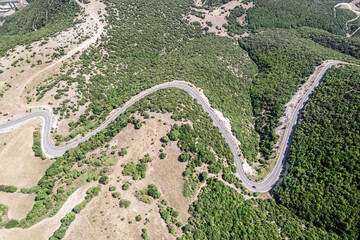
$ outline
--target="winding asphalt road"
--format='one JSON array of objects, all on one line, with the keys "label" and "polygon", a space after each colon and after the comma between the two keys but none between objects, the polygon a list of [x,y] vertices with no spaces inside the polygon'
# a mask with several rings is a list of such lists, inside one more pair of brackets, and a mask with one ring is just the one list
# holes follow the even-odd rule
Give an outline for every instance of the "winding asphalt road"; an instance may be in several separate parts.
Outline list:
[{"label": "winding asphalt road", "polygon": [[50,140],[50,132],[52,124],[52,113],[46,110],[40,110],[26,115],[22,117],[8,122],[4,124],[0,125],[0,131],[10,130],[35,118],[40,117],[43,121],[41,145],[44,154],[50,158],[62,156],[68,149],[73,148],[93,136],[106,127],[121,114],[125,112],[128,108],[138,101],[150,94],[162,89],[171,88],[177,88],[185,91],[198,101],[206,112],[210,115],[214,123],[219,129],[229,146],[233,155],[238,174],[244,185],[250,190],[260,192],[266,192],[272,189],[279,181],[279,177],[283,169],[296,125],[298,118],[303,107],[311,94],[319,84],[329,68],[343,62],[334,61],[327,64],[322,70],[297,106],[291,118],[290,123],[285,132],[284,140],[283,142],[278,160],[274,168],[264,181],[260,182],[254,182],[248,179],[242,167],[236,144],[232,141],[232,137],[227,131],[225,126],[219,119],[208,103],[194,88],[191,84],[184,82],[170,82],[161,84],[144,91],[131,99],[122,107],[117,112],[98,128],[81,139],[63,147],[55,147]]}]

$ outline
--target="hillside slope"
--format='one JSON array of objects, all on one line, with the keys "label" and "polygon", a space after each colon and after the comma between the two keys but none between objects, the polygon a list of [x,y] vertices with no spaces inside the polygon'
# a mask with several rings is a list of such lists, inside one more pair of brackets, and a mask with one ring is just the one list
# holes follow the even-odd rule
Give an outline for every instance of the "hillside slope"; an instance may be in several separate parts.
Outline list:
[{"label": "hillside slope", "polygon": [[4,55],[5,52],[19,44],[27,44],[41,39],[41,38],[50,36],[65,29],[73,24],[73,21],[80,9],[78,4],[73,0],[32,0],[27,7],[20,10],[9,16],[5,17],[2,26],[0,26],[0,56]]},{"label": "hillside slope", "polygon": [[359,233],[360,215],[360,193],[359,189],[360,175],[360,130],[359,125],[360,117],[359,113],[360,99],[360,71],[359,67],[346,66],[335,69],[331,69],[306,106],[302,115],[302,119],[297,127],[288,160],[291,165],[288,175],[280,186],[275,189],[275,194],[280,204],[287,207],[299,216],[320,227],[330,232],[336,232],[344,239],[356,239]]}]

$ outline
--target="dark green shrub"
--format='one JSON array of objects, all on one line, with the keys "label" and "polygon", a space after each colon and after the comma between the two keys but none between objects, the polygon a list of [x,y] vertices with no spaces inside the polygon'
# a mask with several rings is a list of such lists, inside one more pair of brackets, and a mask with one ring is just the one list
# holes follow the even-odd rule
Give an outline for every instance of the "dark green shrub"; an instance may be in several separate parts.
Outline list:
[{"label": "dark green shrub", "polygon": [[66,234],[66,228],[64,227],[62,227],[60,228],[54,232],[53,236],[58,239],[62,239]]},{"label": "dark green shrub", "polygon": [[166,135],[161,138],[162,142],[167,143],[169,142],[169,137]]},{"label": "dark green shrub", "polygon": [[200,183],[201,182],[205,182],[208,176],[208,173],[204,171],[205,172],[202,172],[199,176]]},{"label": "dark green shrub", "polygon": [[128,200],[124,199],[121,199],[119,204],[121,208],[128,208],[131,204],[132,203]]},{"label": "dark green shrub", "polygon": [[17,187],[13,186],[0,185],[0,191],[6,192],[13,193],[17,191]]},{"label": "dark green shrub", "polygon": [[18,225],[18,221],[16,220],[10,220],[10,221],[6,223],[5,228],[7,228],[7,229],[16,227]]},{"label": "dark green shrub", "polygon": [[100,183],[105,185],[106,184],[110,183],[109,182],[109,178],[106,176],[102,176],[99,180]]},{"label": "dark green shrub", "polygon": [[175,141],[179,139],[181,135],[179,131],[177,130],[173,130],[175,129],[171,130],[171,131],[169,135],[170,140]]},{"label": "dark green shrub", "polygon": [[161,152],[159,156],[160,159],[162,159],[166,158],[167,154],[162,152]]},{"label": "dark green shrub", "polygon": [[142,229],[142,235],[141,235],[144,240],[146,240],[150,237],[148,237],[148,232],[146,228]]},{"label": "dark green shrub", "polygon": [[191,153],[187,152],[183,152],[180,156],[179,158],[180,162],[185,162],[191,159],[192,155]]},{"label": "dark green shrub", "polygon": [[123,190],[125,190],[129,189],[130,185],[130,183],[128,181],[124,183],[122,187]]},{"label": "dark green shrub", "polygon": [[157,187],[155,186],[157,185],[151,184],[149,185],[148,186],[148,195],[154,198],[155,199],[159,199],[161,197],[161,193],[159,192]]},{"label": "dark green shrub", "polygon": [[112,195],[113,198],[120,198],[121,195],[120,192],[113,192]]},{"label": "dark green shrub", "polygon": [[121,148],[121,151],[119,152],[119,156],[124,156],[128,153],[126,148]]}]

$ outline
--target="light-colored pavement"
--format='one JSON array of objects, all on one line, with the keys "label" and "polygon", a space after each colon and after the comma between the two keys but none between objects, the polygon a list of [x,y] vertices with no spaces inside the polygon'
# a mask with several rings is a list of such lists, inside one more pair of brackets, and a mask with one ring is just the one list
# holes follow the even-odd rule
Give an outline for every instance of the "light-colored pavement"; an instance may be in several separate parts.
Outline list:
[{"label": "light-colored pavement", "polygon": [[229,146],[233,155],[238,174],[244,185],[250,190],[260,192],[265,192],[271,190],[277,183],[285,162],[298,118],[303,107],[310,95],[318,85],[321,80],[329,68],[343,62],[335,61],[331,61],[324,67],[297,106],[291,118],[289,125],[286,130],[284,140],[281,147],[280,155],[274,168],[264,181],[260,182],[254,182],[248,179],[242,167],[236,144],[233,142],[231,137],[223,123],[217,116],[209,104],[190,83],[176,81],[160,84],[142,92],[132,98],[112,116],[97,129],[87,135],[83,138],[68,145],[63,147],[55,147],[50,140],[50,132],[52,124],[52,113],[46,110],[41,110],[34,112],[22,117],[8,122],[4,124],[0,125],[0,132],[7,129],[11,129],[34,118],[40,117],[43,121],[41,145],[44,154],[49,157],[57,157],[61,156],[69,149],[77,146],[99,132],[106,127],[121,114],[125,112],[128,108],[138,101],[150,94],[162,89],[171,88],[176,88],[184,90],[199,102],[203,108],[210,116],[215,124],[219,129]]}]

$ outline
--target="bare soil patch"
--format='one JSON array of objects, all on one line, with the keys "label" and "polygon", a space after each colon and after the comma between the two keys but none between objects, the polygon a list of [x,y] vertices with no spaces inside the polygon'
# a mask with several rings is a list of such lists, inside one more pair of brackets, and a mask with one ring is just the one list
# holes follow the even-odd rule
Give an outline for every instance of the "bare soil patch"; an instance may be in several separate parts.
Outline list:
[{"label": "bare soil patch", "polygon": [[[0,122],[20,116],[26,113],[26,110],[44,108],[58,107],[62,100],[56,101],[50,96],[46,96],[38,102],[33,101],[28,104],[26,97],[34,98],[34,87],[55,73],[59,73],[60,69],[64,62],[72,62],[77,60],[80,52],[84,50],[89,46],[96,43],[96,41],[104,31],[104,25],[100,20],[99,12],[104,12],[105,5],[98,0],[93,0],[88,4],[82,4],[78,2],[84,8],[84,12],[77,18],[83,22],[66,31],[60,33],[55,37],[32,43],[28,49],[23,46],[18,46],[13,51],[9,51],[9,56],[0,59],[0,70],[5,71],[1,74],[0,87],[0,93],[5,82],[10,84],[11,86],[0,100],[0,107],[2,114],[0,114]],[[52,59],[51,55],[61,48],[64,49],[65,55],[60,58]],[[50,107],[49,102],[53,103]]]},{"label": "bare soil patch", "polygon": [[[168,133],[171,128],[169,124],[176,122],[170,118],[170,114],[156,114],[150,113],[150,115],[156,115],[156,119],[147,119],[145,124],[138,130],[134,129],[133,125],[129,125],[110,141],[110,146],[117,146],[118,149],[127,148],[128,154],[120,158],[112,169],[112,173],[109,176],[110,180],[109,184],[103,187],[101,191],[100,196],[92,200],[88,205],[77,217],[70,227],[64,239],[141,239],[141,229],[147,227],[150,239],[175,239],[175,236],[170,234],[164,222],[161,218],[158,212],[157,200],[153,200],[149,205],[140,201],[134,196],[136,191],[144,189],[150,184],[155,184],[159,189],[162,194],[161,199],[166,199],[169,206],[173,207],[180,214],[178,218],[184,224],[188,216],[188,207],[191,203],[191,199],[187,199],[183,196],[182,191],[184,180],[181,173],[185,170],[186,164],[178,162],[178,158],[181,153],[176,142],[171,142],[163,149],[167,154],[166,158],[161,160],[159,157],[159,150],[162,148],[160,138]],[[135,181],[129,176],[122,176],[123,167],[121,165],[130,162],[138,162],[145,154],[149,154],[153,161],[147,164],[147,170],[145,179]],[[119,199],[114,199],[109,190],[109,186],[116,186],[121,195],[121,199],[126,199],[131,201],[131,206],[127,209],[119,207]],[[122,190],[121,187],[127,180],[132,184],[128,190]],[[139,223],[135,219],[136,215],[141,215],[142,219]],[[145,225],[145,218],[149,218],[149,222]]]},{"label": "bare soil patch", "polygon": [[[220,36],[230,37],[227,32],[228,32],[224,25],[228,23],[227,18],[230,14],[231,10],[238,6],[242,7],[246,10],[254,6],[253,1],[246,4],[242,3],[242,0],[234,0],[218,7],[214,7],[213,9],[209,10],[204,9],[192,8],[192,10],[196,11],[202,14],[205,18],[201,18],[193,15],[189,15],[188,18],[190,22],[199,22],[202,28],[208,27],[209,28],[208,32],[213,33]],[[246,13],[242,16],[238,20],[242,26],[246,25],[245,19],[246,17]],[[202,7],[201,1],[195,1],[195,5],[198,7]],[[235,38],[243,37],[241,36],[235,36]],[[208,24],[210,21],[211,25]],[[246,33],[244,36],[247,36]]]},{"label": "bare soil patch", "polygon": [[351,2],[350,3],[350,4],[354,10],[358,10],[359,12],[360,8],[358,7],[360,4],[360,0],[355,0]]},{"label": "bare soil patch", "polygon": [[20,220],[26,217],[27,213],[31,210],[35,202],[35,194],[10,193],[0,192],[0,203],[7,206],[8,208],[8,217],[9,219],[13,219]]},{"label": "bare soil patch", "polygon": [[[20,2],[16,3],[11,3],[16,6],[19,10],[26,7],[28,4],[29,3],[25,0],[21,0]],[[15,9],[12,8],[11,10],[4,12],[6,11],[0,12],[0,17],[3,17],[8,16],[16,12]],[[8,3],[4,3],[6,4],[1,4],[0,7],[5,8],[9,8],[10,6],[9,7]],[[0,26],[2,25],[0,22]]]},{"label": "bare soil patch", "polygon": [[68,213],[78,204],[83,201],[86,194],[87,189],[92,185],[88,184],[82,187],[73,193],[65,203],[63,207],[60,210],[54,217],[48,218],[42,221],[27,229],[14,228],[10,229],[0,229],[0,240],[20,240],[39,239],[43,240],[47,239],[58,229],[61,224],[60,220]]},{"label": "bare soil patch", "polygon": [[33,133],[37,128],[40,129],[41,125],[41,119],[35,119],[28,123],[9,133],[0,134],[0,184],[7,185],[13,185],[19,188],[27,187],[28,188],[36,186],[41,177],[43,176],[46,170],[52,163],[50,159],[43,160],[39,157],[35,157],[34,153],[32,149],[33,143]]}]

